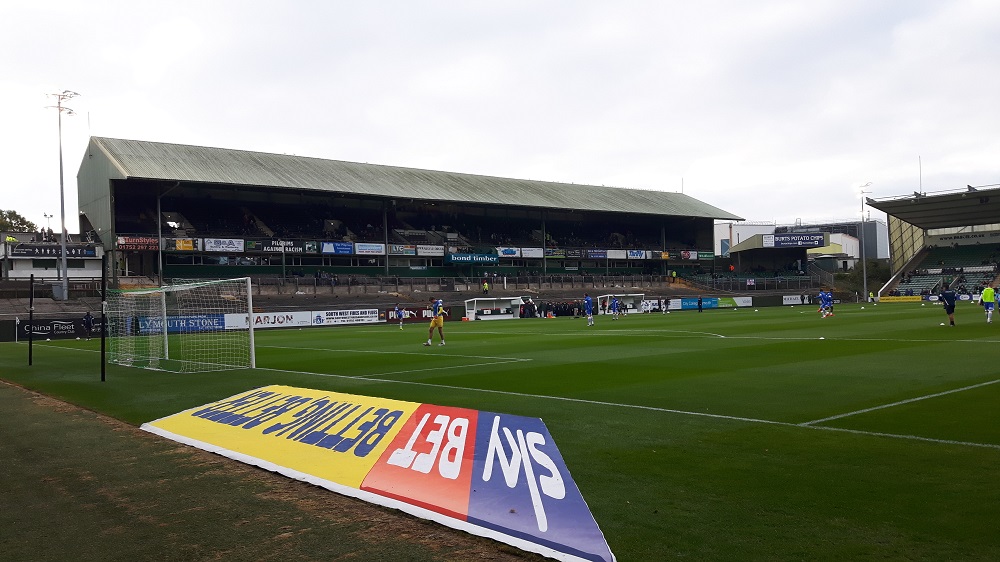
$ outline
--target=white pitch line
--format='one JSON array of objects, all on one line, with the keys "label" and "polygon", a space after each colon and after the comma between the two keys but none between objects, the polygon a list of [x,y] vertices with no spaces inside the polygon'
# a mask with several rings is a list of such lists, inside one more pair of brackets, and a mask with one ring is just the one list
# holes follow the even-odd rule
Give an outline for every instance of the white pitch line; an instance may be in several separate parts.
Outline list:
[{"label": "white pitch line", "polygon": [[841,432],[869,436],[921,441],[942,444],[974,447],[996,449],[1000,450],[1000,445],[987,443],[971,442],[953,440],[933,438],[911,435],[886,433],[825,426],[809,426],[798,424],[798,427],[802,427],[811,429]]},{"label": "white pitch line", "polygon": [[[273,348],[278,349],[301,350],[331,352],[354,353],[381,354],[392,354],[413,355],[426,356],[428,353],[416,352],[390,351],[376,350],[358,350],[346,349],[316,348],[285,346],[263,345],[256,345],[255,348]],[[494,359],[508,362],[531,361],[533,359],[525,358],[501,357],[471,355],[447,354],[446,357],[451,357],[481,359]]]},{"label": "white pitch line", "polygon": [[[604,330],[584,332],[588,335],[598,336],[627,334],[653,337],[665,332],[682,334],[703,335],[716,338],[773,341],[816,341],[818,337],[786,336],[788,337],[764,336],[728,335],[705,332],[678,330],[645,329]],[[824,341],[865,342],[901,342],[924,343],[1000,343],[1000,340],[986,339],[951,339],[947,340],[935,339],[887,338],[829,337],[825,337]],[[480,332],[464,332],[465,333],[507,335],[533,335],[567,337],[575,337],[581,334],[573,333],[536,333]]]},{"label": "white pitch line", "polygon": [[485,363],[456,365],[444,367],[437,367],[417,369],[397,371],[381,373],[377,373],[366,375],[368,377],[379,377],[398,374],[415,373],[419,372],[445,370],[446,369],[458,369],[462,368],[495,365],[505,364],[518,362],[522,360],[508,360],[504,361],[497,361]]},{"label": "white pitch line", "polygon": [[1000,382],[1000,378],[994,380],[936,393],[904,400],[892,403],[859,410],[801,423],[797,425],[807,426],[870,412],[915,402],[987,386]]},{"label": "white pitch line", "polygon": [[269,371],[385,383],[391,383],[449,389],[463,391],[507,395],[546,400],[551,400],[649,411],[727,420],[824,431],[835,431],[877,437],[911,440],[943,444],[996,449],[1000,450],[1000,444],[994,444],[932,438],[911,435],[886,433],[822,426],[808,425],[737,416],[688,411],[657,407],[580,399],[576,398],[522,393],[489,389],[472,388],[424,382],[377,379],[360,376],[352,376],[257,367],[260,370],[269,370]]},{"label": "white pitch line", "polygon": [[[450,389],[464,391],[506,395],[548,400],[565,401],[570,402],[645,410],[668,413],[672,413],[749,422],[780,425],[793,427],[797,424],[760,419],[701,412],[693,412],[656,407],[590,400],[558,396],[543,395],[488,389],[473,388],[416,381],[409,381],[374,379],[367,378],[373,376],[381,376],[388,373],[364,376],[340,375],[258,367],[257,370],[265,370],[296,374],[301,374],[357,380],[365,380],[373,382],[392,383]],[[451,368],[459,368],[465,366],[455,366]]]},{"label": "white pitch line", "polygon": [[720,334],[705,332],[682,330],[648,329],[613,329],[611,330],[606,330],[566,333],[548,333],[520,332],[516,333],[502,332],[463,332],[463,334],[476,334],[524,336],[524,335],[537,336],[564,337],[577,337],[581,335],[594,336],[619,335],[635,335],[653,337],[661,333],[671,333],[701,335],[723,338],[729,337]]},{"label": "white pitch line", "polygon": [[619,333],[628,334],[649,335],[651,332],[654,335],[660,333],[673,333],[699,335],[703,335],[721,338],[725,338],[730,337],[721,334],[706,332],[683,330],[646,329],[642,330],[634,329],[616,329],[612,330],[605,330],[593,333],[602,335],[609,334],[615,334]]},{"label": "white pitch line", "polygon": [[[463,391],[508,395],[547,400],[553,400],[668,413],[788,427],[827,431],[834,431],[868,436],[910,440],[951,445],[996,449],[1000,451],[1000,445],[994,444],[930,438],[912,435],[875,432],[825,426],[810,425],[818,422],[794,423],[701,412],[695,412],[664,408],[562,397],[486,389],[472,388],[415,381],[388,380],[369,377],[382,376],[394,373],[385,373],[366,376],[353,376],[269,368],[258,366],[256,370],[345,379],[384,383],[390,383],[441,388]],[[62,349],[77,351],[96,352],[96,350],[77,349],[60,346],[48,345]],[[460,368],[474,365],[460,365],[446,368]],[[998,380],[973,386],[982,386],[1000,381]],[[940,394],[962,390],[958,389]]]},{"label": "white pitch line", "polygon": [[[940,339],[874,338],[832,337],[827,337],[824,341],[866,342],[897,342],[904,343],[908,342],[919,343],[936,343],[940,344],[961,343],[995,343],[1000,342],[1000,340],[984,339],[954,339],[944,340]],[[749,336],[724,336],[728,339],[768,340],[779,341],[803,341],[816,340],[819,338],[813,337],[791,337]]]}]

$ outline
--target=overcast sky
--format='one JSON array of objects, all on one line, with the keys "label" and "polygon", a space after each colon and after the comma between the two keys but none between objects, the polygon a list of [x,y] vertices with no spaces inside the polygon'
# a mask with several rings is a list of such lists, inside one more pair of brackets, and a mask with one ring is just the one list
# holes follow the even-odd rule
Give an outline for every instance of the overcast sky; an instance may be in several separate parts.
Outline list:
[{"label": "overcast sky", "polygon": [[868,182],[875,198],[934,191],[1000,183],[1000,2],[993,0],[947,1],[566,1],[420,2],[261,1],[81,2],[9,0],[0,4],[0,106],[2,110],[0,209],[14,209],[41,226],[52,213],[52,227],[59,230],[58,117],[45,94],[70,89],[82,95],[68,102],[77,115],[62,118],[68,230],[77,230],[76,175],[89,135],[220,147],[507,177],[680,192],[753,221],[795,222],[858,218],[861,208],[857,187]]}]

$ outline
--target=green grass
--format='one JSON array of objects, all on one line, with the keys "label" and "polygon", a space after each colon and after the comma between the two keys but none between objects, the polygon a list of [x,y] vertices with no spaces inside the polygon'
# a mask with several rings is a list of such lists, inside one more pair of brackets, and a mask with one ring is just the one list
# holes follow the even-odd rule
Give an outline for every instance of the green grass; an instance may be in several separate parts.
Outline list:
[{"label": "green grass", "polygon": [[257,386],[282,384],[540,417],[545,421],[612,548],[620,560],[694,559],[699,560],[1000,560],[1000,486],[996,484],[1000,449],[1000,324],[986,325],[980,307],[961,303],[955,328],[938,326],[947,319],[939,307],[907,304],[840,305],[834,318],[820,319],[811,306],[636,315],[613,322],[602,316],[591,329],[580,319],[447,323],[447,347],[421,347],[427,333],[424,325],[347,327],[257,332],[258,370],[182,375],[109,366],[107,383],[99,382],[97,342],[46,342],[35,350],[35,367],[26,368],[26,345],[0,344],[0,377],[136,425]]}]

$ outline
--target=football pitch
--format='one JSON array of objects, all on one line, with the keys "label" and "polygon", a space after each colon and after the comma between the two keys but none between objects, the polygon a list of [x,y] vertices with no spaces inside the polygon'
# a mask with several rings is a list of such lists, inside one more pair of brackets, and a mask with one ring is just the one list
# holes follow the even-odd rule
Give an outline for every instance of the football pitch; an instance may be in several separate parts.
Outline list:
[{"label": "football pitch", "polygon": [[813,306],[636,314],[617,320],[600,315],[592,328],[581,318],[532,319],[446,323],[447,346],[425,347],[427,324],[389,325],[256,331],[257,369],[193,374],[176,374],[108,365],[108,381],[100,383],[98,340],[36,342],[33,368],[26,367],[27,344],[0,343],[0,378],[137,425],[259,386],[278,384],[543,418],[618,560],[1000,560],[1000,321],[987,325],[981,307],[960,302],[953,328],[938,305],[902,304],[837,305],[834,317],[821,319]]}]

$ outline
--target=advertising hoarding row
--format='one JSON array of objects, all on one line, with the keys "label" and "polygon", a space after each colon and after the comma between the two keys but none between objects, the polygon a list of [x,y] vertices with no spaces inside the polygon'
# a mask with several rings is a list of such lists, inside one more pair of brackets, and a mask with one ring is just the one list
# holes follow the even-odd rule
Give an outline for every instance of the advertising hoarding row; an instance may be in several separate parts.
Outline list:
[{"label": "advertising hoarding row", "polygon": [[[34,318],[30,323],[25,319],[16,318],[14,322],[16,331],[15,338],[20,341],[27,340],[31,336],[35,339],[70,339],[86,337],[87,333],[82,317],[73,319]],[[99,337],[102,321],[101,317],[94,317],[91,337]]]},{"label": "advertising hoarding row", "polygon": [[[163,250],[172,252],[199,251],[225,253],[306,254],[336,255],[405,256],[446,257],[447,263],[498,263],[501,258],[556,259],[674,260],[704,261],[714,259],[714,253],[709,251],[685,250],[658,251],[631,249],[572,249],[529,247],[495,247],[496,254],[449,253],[443,245],[362,243],[326,241],[290,241],[270,239],[192,238],[165,238]],[[118,236],[116,247],[121,250],[156,251],[159,247],[156,237],[130,236]]]},{"label": "advertising hoarding row", "polygon": [[[251,315],[254,329],[285,328],[342,325],[373,324],[385,321],[385,316],[380,314],[379,310],[374,308],[359,309],[304,311],[257,313]],[[247,316],[243,314],[224,314],[224,329],[243,329],[247,327]]]}]

